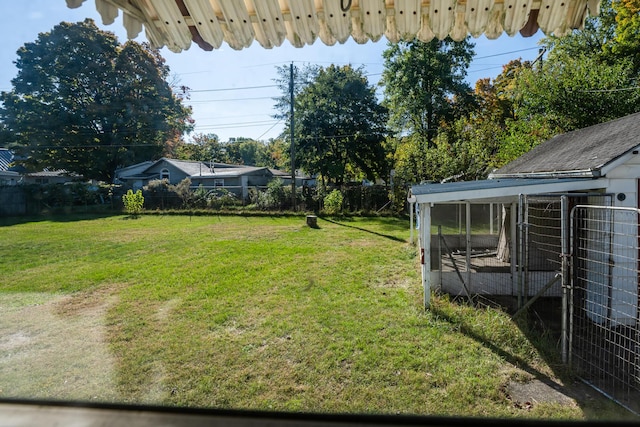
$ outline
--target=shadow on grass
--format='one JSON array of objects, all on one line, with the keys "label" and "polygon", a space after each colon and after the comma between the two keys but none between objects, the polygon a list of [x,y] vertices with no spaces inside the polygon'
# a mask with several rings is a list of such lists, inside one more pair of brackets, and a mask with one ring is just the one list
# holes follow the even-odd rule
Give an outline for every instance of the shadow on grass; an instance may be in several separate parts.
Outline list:
[{"label": "shadow on grass", "polygon": [[[516,325],[527,339],[536,349],[553,373],[554,377],[563,382],[561,383],[533,366],[524,359],[495,343],[463,319],[451,315],[433,305],[430,309],[438,318],[449,323],[466,336],[474,340],[510,364],[530,375],[535,379],[574,400],[584,413],[587,419],[603,419],[603,414],[615,420],[620,420],[624,422],[638,419],[632,413],[625,410],[620,411],[621,407],[598,393],[577,379],[568,366],[562,364],[560,351],[556,345],[558,332],[536,322],[540,319],[539,314],[528,313],[519,320],[514,320]],[[458,301],[452,300],[452,304],[461,305],[470,303],[467,301]],[[537,319],[532,318],[537,315]],[[593,397],[598,395],[598,399]]]},{"label": "shadow on grass", "polygon": [[58,222],[71,222],[96,219],[100,219],[114,217],[118,217],[122,215],[122,212],[116,212],[84,213],[74,213],[68,214],[62,213],[50,214],[32,215],[21,217],[10,217],[0,218],[0,226],[10,226],[22,224],[47,221]]},{"label": "shadow on grass", "polygon": [[398,237],[377,232],[369,230],[359,227],[338,222],[325,217],[320,217],[319,215],[318,219],[337,225],[344,227],[355,229],[361,231],[375,235],[392,240],[399,242],[403,242],[403,243],[407,242],[406,240]]}]

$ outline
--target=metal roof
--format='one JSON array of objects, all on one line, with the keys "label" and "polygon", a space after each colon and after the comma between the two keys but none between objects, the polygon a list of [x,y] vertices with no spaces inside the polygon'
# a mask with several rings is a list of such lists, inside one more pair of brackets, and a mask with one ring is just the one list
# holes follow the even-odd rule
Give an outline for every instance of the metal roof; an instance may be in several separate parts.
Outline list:
[{"label": "metal roof", "polygon": [[467,201],[478,203],[516,201],[520,194],[535,194],[564,193],[572,191],[590,191],[607,188],[608,184],[608,179],[566,178],[546,179],[495,179],[472,181],[425,184],[411,186],[411,195],[416,197],[416,203],[441,203]]},{"label": "metal roof", "polygon": [[13,153],[9,150],[4,148],[0,148],[0,171],[5,171],[9,169],[9,165],[12,163],[14,158]]},{"label": "metal roof", "polygon": [[[318,38],[327,45],[346,42],[351,37],[358,43],[378,40],[383,36],[392,41],[417,38],[423,41],[450,36],[453,40],[463,40],[469,33],[476,38],[483,34],[492,40],[505,33],[512,36],[519,32],[524,36],[532,36],[539,28],[546,34],[562,35],[575,28],[582,28],[587,14],[598,15],[600,0],[152,0],[94,0],[105,26],[112,24],[119,13],[123,11],[123,23],[129,38],[135,38],[144,28],[147,38],[154,47],[166,46],[175,53],[189,49],[193,41],[206,51],[219,47],[225,42],[231,47],[238,50],[250,46],[255,39],[264,49],[280,46],[286,38],[295,47],[313,44]],[[85,0],[66,0],[67,6],[73,8],[80,7]]]}]

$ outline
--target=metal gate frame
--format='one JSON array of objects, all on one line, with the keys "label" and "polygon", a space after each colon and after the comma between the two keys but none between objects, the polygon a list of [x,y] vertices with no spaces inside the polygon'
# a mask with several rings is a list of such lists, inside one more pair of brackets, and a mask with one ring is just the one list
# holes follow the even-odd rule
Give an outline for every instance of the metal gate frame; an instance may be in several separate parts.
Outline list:
[{"label": "metal gate frame", "polygon": [[638,402],[640,395],[640,364],[639,271],[639,209],[607,206],[577,205],[570,212],[571,236],[569,300],[568,362],[573,371],[587,384],[636,414],[640,413]]}]

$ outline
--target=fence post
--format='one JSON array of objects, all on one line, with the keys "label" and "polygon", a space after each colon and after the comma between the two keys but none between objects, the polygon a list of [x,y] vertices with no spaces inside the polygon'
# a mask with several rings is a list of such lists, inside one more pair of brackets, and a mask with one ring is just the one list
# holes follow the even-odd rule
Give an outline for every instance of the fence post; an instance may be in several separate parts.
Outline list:
[{"label": "fence post", "polygon": [[569,234],[568,197],[564,194],[561,198],[561,270],[562,280],[561,284],[562,296],[561,340],[562,362],[567,365],[568,357],[568,341],[567,320],[568,312],[567,289],[570,285],[569,278],[569,248],[568,244]]},{"label": "fence post", "polygon": [[428,203],[422,203],[419,210],[420,220],[419,219],[420,227],[421,245],[420,249],[421,265],[424,295],[424,308],[426,309],[430,308],[431,270],[430,261],[431,229],[431,205]]},{"label": "fence post", "polygon": [[471,253],[472,249],[471,240],[471,205],[469,201],[466,201],[465,205],[465,209],[466,245],[466,281],[469,295],[468,296],[471,300]]},{"label": "fence post", "polygon": [[525,196],[522,194],[519,195],[518,212],[517,210],[518,218],[518,235],[519,249],[517,253],[518,277],[518,308],[522,307],[525,301],[524,290],[524,278],[523,267],[525,255],[524,230],[524,214]]}]

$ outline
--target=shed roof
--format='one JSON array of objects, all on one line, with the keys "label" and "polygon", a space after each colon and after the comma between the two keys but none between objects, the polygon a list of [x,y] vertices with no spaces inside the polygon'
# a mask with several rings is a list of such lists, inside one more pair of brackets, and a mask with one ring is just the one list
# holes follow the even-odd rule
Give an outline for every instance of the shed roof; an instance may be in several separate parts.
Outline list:
[{"label": "shed roof", "polygon": [[542,143],[513,161],[492,173],[489,178],[521,177],[526,176],[589,176],[593,177],[604,176],[611,166],[624,156],[632,153],[640,148],[640,112],[621,118],[556,136]]},{"label": "shed roof", "polygon": [[467,201],[478,203],[484,203],[488,202],[501,203],[516,201],[520,194],[536,194],[563,193],[571,191],[592,191],[606,188],[608,184],[607,179],[564,178],[523,179],[495,179],[472,181],[425,184],[411,186],[411,195],[416,197],[416,203],[441,203]]},{"label": "shed roof", "polygon": [[[175,53],[188,49],[193,41],[205,50],[219,48],[223,41],[236,50],[250,46],[255,39],[264,49],[280,46],[286,38],[295,47],[313,44],[317,38],[327,45],[345,42],[350,36],[358,43],[379,40],[383,35],[391,41],[416,38],[426,41],[436,38],[443,39],[449,36],[455,40],[462,40],[469,34],[475,37],[485,34],[491,40],[505,33],[512,36],[519,32],[524,36],[532,36],[539,28],[546,34],[562,35],[575,28],[582,28],[587,14],[598,15],[600,0],[322,0],[163,0],[159,1],[139,0],[94,0],[105,25],[113,23],[119,12],[123,11],[123,22],[129,38],[135,38],[144,28],[149,42],[156,47],[166,46]],[[73,8],[80,7],[85,0],[66,0],[67,6]]]}]

